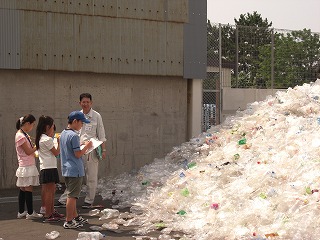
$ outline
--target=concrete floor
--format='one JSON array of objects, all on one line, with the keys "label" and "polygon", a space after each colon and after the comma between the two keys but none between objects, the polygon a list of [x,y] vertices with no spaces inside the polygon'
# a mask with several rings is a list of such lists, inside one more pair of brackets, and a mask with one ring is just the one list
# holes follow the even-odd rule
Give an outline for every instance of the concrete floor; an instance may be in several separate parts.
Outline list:
[{"label": "concrete floor", "polygon": [[[89,227],[94,225],[96,226],[100,226],[104,223],[110,220],[106,220],[100,221],[98,216],[88,216],[89,209],[82,209],[81,206],[83,202],[83,197],[80,198],[77,203],[79,214],[89,219],[89,224],[84,225],[84,228],[78,229],[63,229],[63,221],[55,223],[43,223],[42,220],[35,220],[17,219],[18,203],[17,204],[18,189],[14,189],[10,190],[0,190],[0,240],[15,240],[19,239],[28,240],[41,240],[45,239],[46,233],[49,233],[54,230],[59,232],[60,236],[56,239],[65,240],[76,240],[79,232],[86,231],[91,232]],[[105,231],[100,232],[105,235],[105,240],[135,240],[138,235],[134,233],[134,227],[126,227],[122,226],[119,230],[119,232]],[[39,212],[41,202],[40,199],[40,186],[34,189],[34,209]],[[101,204],[106,208],[111,208],[111,203],[107,201],[102,200],[100,196],[97,196],[96,204]],[[160,232],[154,232],[142,239],[147,240],[151,237],[156,237],[160,235]],[[61,213],[65,214],[65,208],[56,209]],[[58,192],[56,196],[60,195]],[[129,209],[125,209],[124,211]]]}]

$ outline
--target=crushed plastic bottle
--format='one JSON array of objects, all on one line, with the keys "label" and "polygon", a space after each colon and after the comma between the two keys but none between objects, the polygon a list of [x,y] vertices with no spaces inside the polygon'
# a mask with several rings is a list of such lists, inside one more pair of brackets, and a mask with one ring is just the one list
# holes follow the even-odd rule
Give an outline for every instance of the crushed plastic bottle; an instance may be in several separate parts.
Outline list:
[{"label": "crushed plastic bottle", "polygon": [[305,188],[305,192],[308,194],[312,194],[312,190],[311,190],[310,186],[306,187]]},{"label": "crushed plastic bottle", "polygon": [[145,186],[149,185],[150,183],[150,181],[146,180],[144,180],[144,182],[143,180],[141,184]]},{"label": "crushed plastic bottle", "polygon": [[170,235],[164,234],[161,235],[157,238],[160,240],[171,240],[172,239]]},{"label": "crushed plastic bottle", "polygon": [[157,230],[161,230],[165,228],[166,228],[166,226],[164,222],[158,222],[160,223],[155,223],[155,226]]},{"label": "crushed plastic bottle", "polygon": [[247,141],[246,138],[242,138],[244,139],[240,139],[238,142],[239,145],[243,145],[246,144]]},{"label": "crushed plastic bottle", "polygon": [[236,153],[235,155],[234,153],[234,159],[237,160],[240,158],[240,154]]},{"label": "crushed plastic bottle", "polygon": [[99,240],[104,238],[106,236],[99,232],[80,232],[79,231],[77,240]]},{"label": "crushed plastic bottle", "polygon": [[114,223],[104,223],[102,226],[102,228],[109,230],[114,230],[119,229],[119,225]]},{"label": "crushed plastic bottle", "polygon": [[99,231],[103,230],[103,227],[94,225],[89,227],[91,229],[89,230],[95,231]]},{"label": "crushed plastic bottle", "polygon": [[211,209],[218,210],[219,206],[219,204],[217,203],[212,203],[210,207]]},{"label": "crushed plastic bottle", "polygon": [[181,195],[185,196],[185,197],[189,196],[190,193],[188,189],[186,188],[185,188],[181,190]]},{"label": "crushed plastic bottle", "polygon": [[46,233],[46,239],[55,239],[60,236],[60,233],[57,231],[51,231],[50,233]]},{"label": "crushed plastic bottle", "polygon": [[187,211],[181,210],[179,210],[177,213],[177,214],[182,216],[188,213],[185,212]]},{"label": "crushed plastic bottle", "polygon": [[98,209],[92,209],[94,210],[90,210],[89,213],[90,216],[95,216],[99,214],[100,212],[100,210]]},{"label": "crushed plastic bottle", "polygon": [[101,220],[112,218],[118,217],[120,213],[119,214],[119,210],[115,209],[106,209],[108,208],[104,209],[101,212],[103,215],[98,219]]},{"label": "crushed plastic bottle", "polygon": [[123,212],[121,213],[120,213],[118,217],[124,219],[129,219],[133,217],[129,212]]},{"label": "crushed plastic bottle", "polygon": [[159,240],[157,238],[148,236],[131,236],[136,239],[134,240]]},{"label": "crushed plastic bottle", "polygon": [[187,168],[189,169],[193,168],[197,166],[196,162],[191,162],[187,164]]}]

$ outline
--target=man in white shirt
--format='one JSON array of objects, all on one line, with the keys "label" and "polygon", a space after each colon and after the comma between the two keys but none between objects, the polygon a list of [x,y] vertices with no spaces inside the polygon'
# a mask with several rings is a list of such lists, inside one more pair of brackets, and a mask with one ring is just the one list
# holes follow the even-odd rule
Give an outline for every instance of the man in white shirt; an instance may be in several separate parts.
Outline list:
[{"label": "man in white shirt", "polygon": [[[80,101],[79,103],[85,116],[91,123],[84,123],[80,131],[80,142],[83,143],[88,141],[92,138],[102,141],[101,147],[102,151],[101,158],[104,159],[106,158],[106,140],[104,127],[101,115],[96,111],[92,109],[92,98],[91,94],[87,93],[82,93],[80,96]],[[93,205],[96,193],[97,185],[98,181],[99,157],[96,151],[93,151],[88,154],[86,154],[82,157],[84,162],[86,179],[87,190],[85,199],[82,208],[87,208],[98,207]],[[65,203],[66,196],[64,192],[61,196],[58,201],[58,205],[55,207],[62,207]]]}]

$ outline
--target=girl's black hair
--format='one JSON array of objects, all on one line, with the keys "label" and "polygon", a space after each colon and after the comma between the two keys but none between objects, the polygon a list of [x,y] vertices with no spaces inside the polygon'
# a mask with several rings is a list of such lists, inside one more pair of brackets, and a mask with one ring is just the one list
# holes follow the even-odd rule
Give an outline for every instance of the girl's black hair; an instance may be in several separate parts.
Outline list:
[{"label": "girl's black hair", "polygon": [[25,116],[18,119],[16,123],[16,129],[19,130],[25,123],[29,122],[30,124],[36,121],[36,119],[33,115],[29,114],[25,115]]},{"label": "girl's black hair", "polygon": [[46,132],[46,130],[47,126],[51,127],[54,123],[54,119],[49,116],[45,116],[43,115],[41,116],[40,116],[36,130],[36,136],[35,140],[36,148],[39,149],[39,142],[42,134]]}]

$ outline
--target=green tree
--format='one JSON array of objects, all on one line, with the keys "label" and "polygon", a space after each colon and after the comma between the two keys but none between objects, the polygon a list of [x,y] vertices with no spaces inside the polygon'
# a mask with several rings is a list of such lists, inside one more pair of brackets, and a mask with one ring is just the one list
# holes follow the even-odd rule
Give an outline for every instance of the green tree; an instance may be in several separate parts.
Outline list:
[{"label": "green tree", "polygon": [[[213,66],[219,66],[219,53],[221,44],[222,67],[225,63],[229,63],[229,68],[233,68],[232,73],[232,87],[240,87],[245,88],[252,87],[265,88],[273,86],[275,88],[287,88],[313,81],[320,77],[320,39],[319,34],[312,33],[311,30],[304,29],[299,31],[286,32],[282,31],[273,33],[272,23],[262,17],[257,12],[241,14],[238,20],[235,17],[235,26],[211,24],[209,20],[207,24],[208,32],[208,65]],[[274,81],[271,82],[272,77],[270,72],[274,69]],[[219,26],[221,31],[221,43],[219,36]],[[272,65],[275,68],[271,69]]]},{"label": "green tree", "polygon": [[251,15],[250,13],[242,14],[241,14],[238,20],[235,17],[234,20],[236,25],[241,26],[247,26],[259,28],[269,28],[272,26],[272,22],[269,23],[267,19],[262,19],[261,15],[254,11]]},{"label": "green tree", "polygon": [[211,66],[218,66],[219,62],[219,43],[220,45],[219,36],[219,26],[221,29],[222,58],[223,62],[227,62],[234,61],[235,49],[235,28],[230,25],[215,24],[211,24],[210,20],[208,20],[207,23],[207,53],[208,65]]},{"label": "green tree", "polygon": [[265,81],[257,76],[257,72],[259,68],[259,51],[260,47],[271,43],[271,30],[272,22],[269,23],[267,19],[263,19],[256,11],[251,14],[249,13],[245,14],[241,14],[238,20],[234,18],[236,26],[236,34],[238,41],[237,43],[238,47],[238,77],[236,85],[239,87],[253,87],[264,88],[266,85]]},{"label": "green tree", "polygon": [[[320,38],[319,34],[312,33],[311,30],[304,29],[302,30],[285,33],[275,33],[274,39],[274,88],[285,88],[292,87],[313,81],[317,79],[319,73],[320,59]],[[272,85],[271,80],[271,67],[272,63],[271,52],[271,44],[263,46],[259,48],[260,54],[259,58],[260,60],[258,73],[257,75],[261,78],[266,78],[266,86],[269,87]]]},{"label": "green tree", "polygon": [[272,24],[266,19],[262,19],[261,15],[256,12],[251,13],[241,14],[238,20],[234,18],[236,27],[230,25],[213,25],[208,19],[207,26],[207,61],[210,66],[219,66],[219,26],[221,29],[221,50],[222,64],[224,65],[228,64],[232,71],[238,75],[238,79],[233,73],[232,83],[232,87],[253,87],[257,86],[264,87],[266,83],[256,78],[257,71],[259,64],[258,60],[259,52],[259,47],[271,42],[270,29],[268,29]]}]

